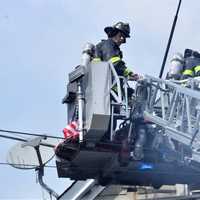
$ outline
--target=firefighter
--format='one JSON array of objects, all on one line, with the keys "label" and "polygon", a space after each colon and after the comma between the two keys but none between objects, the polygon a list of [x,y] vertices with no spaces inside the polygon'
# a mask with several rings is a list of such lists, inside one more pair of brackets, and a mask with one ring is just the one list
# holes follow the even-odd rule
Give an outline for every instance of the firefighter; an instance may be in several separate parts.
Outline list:
[{"label": "firefighter", "polygon": [[184,60],[184,56],[180,53],[175,53],[170,62],[170,68],[168,73],[167,74],[166,80],[167,79],[169,79],[180,80],[182,76],[182,74],[184,67],[185,62]]},{"label": "firefighter", "polygon": [[191,49],[186,49],[184,53],[185,65],[185,67],[182,75],[182,79],[193,78],[191,77],[199,76],[200,74],[200,53],[197,51],[195,51]]},{"label": "firefighter", "polygon": [[119,22],[115,24],[116,25],[105,27],[105,29],[104,30],[108,37],[108,39],[107,40],[103,40],[99,43],[96,46],[96,53],[94,61],[110,61],[112,62],[117,73],[120,76],[128,77],[133,80],[138,80],[139,77],[138,74],[134,73],[127,67],[125,63],[122,59],[123,57],[122,52],[120,49],[121,44],[127,43],[126,42],[126,38],[130,38],[130,27],[128,23]]},{"label": "firefighter", "polygon": [[[137,73],[135,73],[128,68],[123,60],[123,56],[122,52],[120,49],[121,45],[126,43],[126,39],[131,37],[130,36],[130,27],[128,23],[120,22],[119,22],[115,24],[116,25],[105,27],[105,29],[104,30],[108,37],[108,39],[102,41],[96,45],[95,52],[95,57],[94,61],[110,61],[113,65],[116,71],[118,76],[121,76],[126,77],[129,79],[137,81],[140,77]],[[129,153],[127,150],[126,145],[122,145],[120,156],[119,154],[120,160]],[[125,138],[122,139],[122,144],[126,144],[127,140],[126,136]],[[142,154],[142,151],[141,151],[137,153],[140,160],[143,156],[142,156],[138,154]],[[122,130],[118,130],[117,133],[123,132],[122,135],[127,133]],[[128,96],[131,97],[132,92],[128,92]],[[114,126],[116,125],[114,121]],[[126,152],[125,154],[122,152]],[[139,145],[143,147],[144,146]]]},{"label": "firefighter", "polygon": [[194,75],[195,77],[200,76],[200,53],[196,51],[194,51],[193,54],[194,58],[195,56],[195,60]]},{"label": "firefighter", "polygon": [[193,50],[191,49],[185,49],[184,55],[185,63],[184,69],[182,73],[182,79],[192,78],[194,75],[194,70],[193,72],[194,65]]}]

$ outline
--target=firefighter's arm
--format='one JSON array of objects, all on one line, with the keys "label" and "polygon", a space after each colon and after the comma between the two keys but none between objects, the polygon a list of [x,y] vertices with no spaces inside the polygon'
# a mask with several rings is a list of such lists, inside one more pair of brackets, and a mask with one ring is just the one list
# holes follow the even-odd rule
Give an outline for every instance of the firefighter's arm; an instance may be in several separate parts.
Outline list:
[{"label": "firefighter's arm", "polygon": [[136,73],[135,73],[128,68],[126,67],[124,71],[124,76],[126,77],[130,80],[137,81],[137,80],[142,78],[142,76]]},{"label": "firefighter's arm", "polygon": [[122,52],[118,49],[116,49],[114,45],[112,43],[108,43],[108,46],[106,46],[110,48],[106,48],[106,55],[108,60],[113,64],[118,75],[126,77],[131,79],[132,80],[137,80],[139,79],[139,75],[135,73],[128,68],[125,63],[122,59]]},{"label": "firefighter's arm", "polygon": [[[115,67],[115,69],[117,72],[117,74],[128,78],[130,80],[136,81],[141,78],[137,73],[135,73],[127,67],[126,66],[124,62],[118,57],[114,57],[110,59],[112,60],[111,61]],[[116,62],[113,62],[114,61]]]}]

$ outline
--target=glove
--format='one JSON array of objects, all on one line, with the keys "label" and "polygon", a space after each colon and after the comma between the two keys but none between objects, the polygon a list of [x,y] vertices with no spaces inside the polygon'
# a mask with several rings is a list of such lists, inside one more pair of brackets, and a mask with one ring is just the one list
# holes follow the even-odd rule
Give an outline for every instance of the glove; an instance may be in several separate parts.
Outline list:
[{"label": "glove", "polygon": [[136,81],[140,79],[140,75],[132,73],[132,74],[129,75],[128,80]]}]

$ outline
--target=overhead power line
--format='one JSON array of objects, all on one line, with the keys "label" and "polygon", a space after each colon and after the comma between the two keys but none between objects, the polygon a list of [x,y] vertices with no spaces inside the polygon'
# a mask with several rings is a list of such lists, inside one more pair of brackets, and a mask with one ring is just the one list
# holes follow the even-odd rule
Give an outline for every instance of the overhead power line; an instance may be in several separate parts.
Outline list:
[{"label": "overhead power line", "polygon": [[[0,137],[8,139],[20,141],[24,142],[28,142],[28,140],[26,139],[24,139],[16,137],[3,135],[0,134]],[[53,148],[56,146],[54,145],[43,142],[41,142],[40,145],[48,147]]]},{"label": "overhead power line", "polygon": [[177,21],[180,8],[182,1],[183,0],[179,0],[178,6],[176,12],[172,26],[169,38],[166,49],[162,64],[159,76],[159,78],[162,78],[163,73],[167,58],[168,54],[171,44],[171,43],[173,36]]},{"label": "overhead power line", "polygon": [[39,134],[26,132],[14,131],[10,130],[0,129],[0,132],[9,133],[21,135],[34,136],[38,136],[50,138],[59,139],[65,139],[63,137],[55,136],[53,136],[45,134]]},{"label": "overhead power line", "polygon": [[27,140],[25,139],[20,138],[11,136],[1,135],[0,133],[0,137],[8,139],[20,141],[27,142]]},{"label": "overhead power line", "polygon": [[[39,167],[36,165],[22,164],[12,164],[12,165],[7,162],[0,162],[0,165],[3,165],[8,166],[6,165],[13,166],[11,165],[21,166],[34,167]],[[56,166],[54,165],[44,165],[44,167],[49,168],[56,168]]]}]

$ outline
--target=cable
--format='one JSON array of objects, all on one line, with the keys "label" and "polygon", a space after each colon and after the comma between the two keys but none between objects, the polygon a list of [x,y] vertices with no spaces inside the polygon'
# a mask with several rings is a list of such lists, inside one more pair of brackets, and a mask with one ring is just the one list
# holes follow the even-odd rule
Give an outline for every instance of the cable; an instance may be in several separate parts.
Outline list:
[{"label": "cable", "polygon": [[161,69],[159,74],[159,78],[162,78],[163,73],[167,58],[168,54],[171,44],[172,39],[174,34],[174,32],[176,25],[177,21],[180,8],[182,0],[179,0],[179,3],[177,8],[176,15],[175,15],[171,30],[167,45],[165,53],[162,64]]},{"label": "cable", "polygon": [[21,141],[26,142],[28,141],[25,139],[20,138],[11,136],[7,136],[3,135],[0,134],[0,137],[8,139]]},{"label": "cable", "polygon": [[[13,163],[12,165],[7,162],[0,162],[0,165],[6,165],[13,166],[11,165],[21,166],[34,167],[40,167],[36,165],[22,164],[15,164]],[[49,168],[56,168],[56,166],[52,165],[44,165],[44,167]]]},{"label": "cable", "polygon": [[[0,133],[0,137],[8,139],[20,141],[27,142],[29,141],[26,139],[19,138],[17,137],[9,136],[1,135]],[[51,144],[50,144],[42,142],[41,141],[40,145],[48,147],[53,148],[56,146]]]},{"label": "cable", "polygon": [[0,129],[0,132],[10,133],[22,135],[37,136],[45,137],[59,139],[65,139],[63,137],[55,136],[48,135],[44,134],[39,134],[24,132],[23,132],[8,130]]}]

